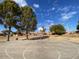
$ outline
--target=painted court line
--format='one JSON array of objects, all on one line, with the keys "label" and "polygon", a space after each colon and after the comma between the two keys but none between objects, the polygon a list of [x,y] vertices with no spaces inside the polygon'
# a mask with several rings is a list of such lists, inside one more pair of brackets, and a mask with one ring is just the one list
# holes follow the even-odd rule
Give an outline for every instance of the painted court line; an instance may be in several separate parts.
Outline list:
[{"label": "painted court line", "polygon": [[58,55],[58,59],[61,59],[61,53],[58,51],[57,50]]},{"label": "painted court line", "polygon": [[11,59],[15,59],[9,55],[7,49],[5,49],[5,54]]},{"label": "painted court line", "polygon": [[[27,50],[28,49],[26,48],[23,52],[23,59],[26,59],[25,54]],[[32,51],[30,50],[28,50],[28,51]]]},{"label": "painted court line", "polygon": [[23,59],[27,59],[25,57],[26,48],[23,52]]},{"label": "painted court line", "polygon": [[31,50],[27,50],[27,47],[23,52],[23,59],[26,59],[25,54],[27,52],[33,51]]}]

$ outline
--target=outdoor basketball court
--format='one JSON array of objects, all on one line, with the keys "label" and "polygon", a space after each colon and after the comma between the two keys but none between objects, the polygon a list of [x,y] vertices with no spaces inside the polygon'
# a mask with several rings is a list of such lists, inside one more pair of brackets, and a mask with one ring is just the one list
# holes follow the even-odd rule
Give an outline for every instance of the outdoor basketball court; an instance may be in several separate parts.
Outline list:
[{"label": "outdoor basketball court", "polygon": [[21,41],[14,41],[6,42],[8,41],[4,42],[0,42],[0,59],[79,59],[79,44],[73,43],[69,41],[65,40],[65,41],[58,42],[51,40],[23,40]]}]

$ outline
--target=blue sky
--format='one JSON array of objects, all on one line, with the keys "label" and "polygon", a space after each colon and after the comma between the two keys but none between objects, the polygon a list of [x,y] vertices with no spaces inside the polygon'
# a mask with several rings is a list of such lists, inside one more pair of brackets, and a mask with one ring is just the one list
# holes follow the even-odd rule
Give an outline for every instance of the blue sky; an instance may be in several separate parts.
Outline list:
[{"label": "blue sky", "polygon": [[[79,0],[14,0],[15,2],[19,4],[19,6],[23,7],[23,6],[27,5],[32,7],[37,16],[38,25],[37,26],[38,28],[42,26],[44,26],[47,30],[48,32],[48,30],[51,25],[58,24],[63,24],[65,27],[67,31],[75,31],[76,29],[77,22],[79,19]],[[1,26],[0,27],[2,27],[2,29],[0,29],[1,31],[3,29],[3,26]],[[38,29],[37,30],[38,32]]]}]

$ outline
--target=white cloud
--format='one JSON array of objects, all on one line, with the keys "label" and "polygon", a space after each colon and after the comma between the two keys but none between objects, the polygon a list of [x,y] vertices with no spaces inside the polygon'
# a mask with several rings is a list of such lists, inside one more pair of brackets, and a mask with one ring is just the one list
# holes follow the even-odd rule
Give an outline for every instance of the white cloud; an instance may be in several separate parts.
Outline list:
[{"label": "white cloud", "polygon": [[77,12],[75,11],[67,13],[63,13],[62,12],[61,17],[63,20],[68,20],[73,17],[73,16],[77,14]]},{"label": "white cloud", "polygon": [[74,6],[64,6],[66,7],[61,7],[57,8],[56,13],[59,13],[61,17],[60,19],[64,20],[68,20],[75,16],[77,13],[78,12],[74,9],[78,8]]},{"label": "white cloud", "polygon": [[36,8],[39,8],[39,4],[34,4],[32,5]]},{"label": "white cloud", "polygon": [[53,21],[51,20],[46,20],[47,23],[53,23]]},{"label": "white cloud", "polygon": [[55,8],[55,7],[53,7],[52,9],[54,12]]},{"label": "white cloud", "polygon": [[71,16],[65,15],[61,17],[63,18],[61,19],[68,20],[70,17],[71,19]]},{"label": "white cloud", "polygon": [[23,7],[24,6],[28,5],[25,0],[12,0],[19,4],[19,6]]},{"label": "white cloud", "polygon": [[56,12],[69,12],[71,8],[66,6],[67,7],[62,7],[58,8]]}]

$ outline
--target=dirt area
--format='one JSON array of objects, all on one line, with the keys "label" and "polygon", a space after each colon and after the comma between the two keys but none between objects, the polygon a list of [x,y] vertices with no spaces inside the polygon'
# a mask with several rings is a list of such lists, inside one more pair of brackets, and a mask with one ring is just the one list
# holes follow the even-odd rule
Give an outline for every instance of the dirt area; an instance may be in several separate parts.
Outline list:
[{"label": "dirt area", "polygon": [[[49,35],[49,38],[45,38],[47,39],[57,41],[69,40],[70,41],[79,43],[79,34],[67,34],[63,35]],[[0,36],[0,41],[6,41],[7,39],[7,35],[6,37],[2,36]],[[18,36],[18,40],[22,40],[26,38],[26,36]],[[12,41],[16,40],[16,36],[11,36],[13,37],[10,37],[11,42]],[[29,39],[38,37],[38,36],[29,36]],[[39,36],[39,38],[40,37],[42,36]],[[36,38],[36,40],[37,40],[37,39]]]},{"label": "dirt area", "polygon": [[79,34],[72,34],[68,35],[70,34],[66,35],[67,34],[63,35],[50,35],[49,39],[53,39],[55,41],[59,41],[68,40],[74,42],[79,43]]},{"label": "dirt area", "polygon": [[[34,40],[45,39],[49,37],[48,35],[40,35],[36,36],[30,35],[28,36],[29,38],[29,40]],[[15,41],[16,39],[17,37],[18,39],[19,40],[25,40],[26,38],[25,34],[24,36],[14,36],[16,35],[10,37],[10,41]],[[6,41],[7,40],[7,36],[0,36],[0,41]]]}]

